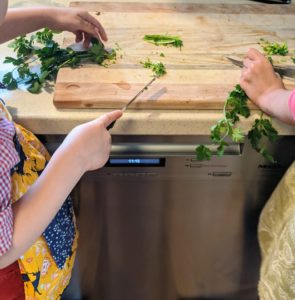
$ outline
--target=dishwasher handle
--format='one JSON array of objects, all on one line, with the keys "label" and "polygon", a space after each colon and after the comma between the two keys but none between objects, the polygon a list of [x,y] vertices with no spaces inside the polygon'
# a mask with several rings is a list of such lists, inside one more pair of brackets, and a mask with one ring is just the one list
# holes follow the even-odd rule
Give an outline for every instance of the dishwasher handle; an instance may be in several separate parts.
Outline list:
[{"label": "dishwasher handle", "polygon": [[[113,144],[111,150],[111,155],[115,156],[120,155],[120,156],[136,155],[152,156],[155,155],[173,156],[192,155],[196,155],[196,149],[198,145],[194,144],[179,144],[157,143],[120,143],[116,144]],[[242,155],[243,144],[235,143],[237,144],[231,144],[227,146],[224,152],[224,155]],[[218,146],[216,145],[209,144],[204,146],[209,148],[213,154],[217,154],[217,150]]]}]

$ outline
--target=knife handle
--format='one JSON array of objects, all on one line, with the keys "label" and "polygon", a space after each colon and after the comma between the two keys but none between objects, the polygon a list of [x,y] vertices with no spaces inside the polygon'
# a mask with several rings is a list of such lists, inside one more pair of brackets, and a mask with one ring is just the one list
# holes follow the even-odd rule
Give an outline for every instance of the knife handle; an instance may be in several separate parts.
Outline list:
[{"label": "knife handle", "polygon": [[108,130],[112,129],[116,122],[116,120],[114,121],[105,128]]}]

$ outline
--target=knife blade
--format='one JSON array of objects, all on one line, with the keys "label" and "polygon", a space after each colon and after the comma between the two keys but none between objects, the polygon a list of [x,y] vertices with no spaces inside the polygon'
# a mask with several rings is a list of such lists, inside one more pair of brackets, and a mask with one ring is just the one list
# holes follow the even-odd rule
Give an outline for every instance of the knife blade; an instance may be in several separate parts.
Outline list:
[{"label": "knife blade", "polygon": [[[289,67],[277,66],[273,66],[274,70],[282,77],[284,77],[287,79],[292,80],[290,81],[295,81],[295,67]],[[241,60],[235,59],[230,57],[226,57],[230,62],[237,66],[241,68],[243,68],[243,61]]]},{"label": "knife blade", "polygon": [[[138,93],[126,104],[121,108],[122,112],[124,112],[131,104],[132,103],[146,90],[147,90],[147,89],[156,79],[155,75]],[[111,124],[107,126],[107,130],[109,130],[113,127],[116,122],[116,120],[111,123]]]}]

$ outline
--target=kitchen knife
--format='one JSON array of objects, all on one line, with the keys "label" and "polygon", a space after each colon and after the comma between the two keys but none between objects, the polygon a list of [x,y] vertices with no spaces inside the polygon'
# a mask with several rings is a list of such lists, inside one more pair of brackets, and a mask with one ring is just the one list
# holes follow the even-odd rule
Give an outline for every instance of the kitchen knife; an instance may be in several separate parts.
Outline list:
[{"label": "kitchen knife", "polygon": [[[122,112],[123,112],[128,108],[130,104],[134,102],[145,90],[147,90],[148,87],[155,81],[156,77],[153,77],[137,94],[126,104],[121,108]],[[113,127],[116,122],[116,120],[111,123],[111,124],[107,126],[107,130],[109,130]]]},{"label": "kitchen knife", "polygon": [[[295,67],[289,67],[277,66],[273,66],[274,69],[281,77],[285,77],[287,79],[292,80],[290,81],[295,81]],[[227,59],[235,65],[241,67],[239,68],[243,68],[243,62],[242,60],[238,60],[230,57],[226,57]]]}]

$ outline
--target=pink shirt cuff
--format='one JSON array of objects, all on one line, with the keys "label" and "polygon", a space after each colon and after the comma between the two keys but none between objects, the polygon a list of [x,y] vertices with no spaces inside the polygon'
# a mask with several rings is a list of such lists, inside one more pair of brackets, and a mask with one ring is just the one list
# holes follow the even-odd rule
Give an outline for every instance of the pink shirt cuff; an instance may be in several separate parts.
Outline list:
[{"label": "pink shirt cuff", "polygon": [[292,116],[295,122],[295,90],[293,90],[289,98],[288,102],[289,108],[291,112]]}]

